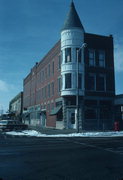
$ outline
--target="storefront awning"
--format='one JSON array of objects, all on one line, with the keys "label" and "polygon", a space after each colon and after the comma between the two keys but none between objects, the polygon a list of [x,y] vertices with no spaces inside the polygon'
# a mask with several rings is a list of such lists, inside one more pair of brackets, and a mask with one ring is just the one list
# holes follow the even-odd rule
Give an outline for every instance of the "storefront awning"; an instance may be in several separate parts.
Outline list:
[{"label": "storefront awning", "polygon": [[46,109],[41,109],[41,112],[46,112]]},{"label": "storefront awning", "polygon": [[54,115],[59,114],[57,113],[61,110],[62,106],[57,106],[59,107],[55,107],[51,112],[50,115]]}]

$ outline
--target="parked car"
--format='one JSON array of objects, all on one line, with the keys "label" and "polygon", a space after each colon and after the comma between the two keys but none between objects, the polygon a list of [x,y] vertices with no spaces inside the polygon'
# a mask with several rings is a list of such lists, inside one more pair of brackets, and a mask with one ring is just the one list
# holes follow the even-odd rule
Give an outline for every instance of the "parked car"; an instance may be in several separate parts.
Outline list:
[{"label": "parked car", "polygon": [[28,129],[28,125],[24,124],[19,121],[15,120],[1,120],[0,123],[0,131],[6,131],[10,130],[8,131],[15,130],[24,130]]}]

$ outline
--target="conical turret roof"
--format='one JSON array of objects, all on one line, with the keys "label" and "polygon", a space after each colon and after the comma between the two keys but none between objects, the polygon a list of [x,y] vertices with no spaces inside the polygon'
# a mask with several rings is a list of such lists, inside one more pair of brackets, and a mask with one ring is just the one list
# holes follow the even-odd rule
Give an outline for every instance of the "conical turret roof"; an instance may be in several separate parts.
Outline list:
[{"label": "conical turret roof", "polygon": [[70,10],[69,11],[66,19],[63,26],[62,30],[75,28],[79,28],[84,29],[79,17],[75,8],[75,6],[72,0],[70,7]]}]

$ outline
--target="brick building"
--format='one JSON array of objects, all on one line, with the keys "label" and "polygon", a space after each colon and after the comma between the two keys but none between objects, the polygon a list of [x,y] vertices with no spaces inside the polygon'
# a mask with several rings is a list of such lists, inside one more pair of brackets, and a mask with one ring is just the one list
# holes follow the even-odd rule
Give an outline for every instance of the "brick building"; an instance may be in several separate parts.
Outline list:
[{"label": "brick building", "polygon": [[[42,127],[52,127],[60,129],[66,128],[66,129],[70,128],[77,129],[77,128],[87,130],[99,130],[112,129],[114,121],[114,103],[115,91],[114,68],[113,43],[113,39],[112,35],[107,36],[103,36],[94,34],[86,33],[78,15],[73,2],[71,2],[70,9],[61,31],[61,38],[39,63],[36,63],[28,75],[24,80],[24,112],[27,116],[27,120],[30,124],[34,125],[38,125]],[[85,45],[86,42],[87,48]]]},{"label": "brick building", "polygon": [[9,103],[9,116],[12,118],[10,119],[20,120],[21,122],[22,118],[23,106],[23,92],[21,92],[15,96]]}]

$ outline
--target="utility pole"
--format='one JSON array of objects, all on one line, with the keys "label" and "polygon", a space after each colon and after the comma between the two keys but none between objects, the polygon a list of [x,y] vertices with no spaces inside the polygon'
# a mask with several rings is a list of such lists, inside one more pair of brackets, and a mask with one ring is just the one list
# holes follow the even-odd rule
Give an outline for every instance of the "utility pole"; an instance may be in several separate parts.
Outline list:
[{"label": "utility pole", "polygon": [[[77,76],[76,74],[77,80],[77,87],[76,100],[76,104],[77,116],[76,114],[77,120],[77,133],[79,133],[79,55],[80,51],[84,49],[86,46],[87,48],[87,44],[85,43],[83,43],[81,47],[77,50],[77,74],[76,72]],[[82,51],[83,55],[82,58],[83,56],[83,62],[84,60],[84,50],[83,53]]]}]

